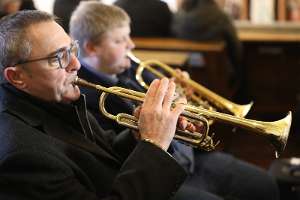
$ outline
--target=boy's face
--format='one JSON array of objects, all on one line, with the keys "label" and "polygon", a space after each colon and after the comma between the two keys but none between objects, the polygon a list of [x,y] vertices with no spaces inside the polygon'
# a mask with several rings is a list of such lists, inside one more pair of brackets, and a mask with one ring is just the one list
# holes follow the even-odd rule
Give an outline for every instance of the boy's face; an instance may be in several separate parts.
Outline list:
[{"label": "boy's face", "polygon": [[119,74],[123,72],[130,67],[130,61],[128,57],[127,58],[127,53],[131,51],[134,47],[134,43],[132,41],[130,37],[130,27],[127,25],[123,25],[125,26],[118,27],[110,30],[105,33],[102,37],[100,44],[96,46],[97,57],[98,57],[100,66],[98,68],[100,71],[111,75],[115,74]]}]

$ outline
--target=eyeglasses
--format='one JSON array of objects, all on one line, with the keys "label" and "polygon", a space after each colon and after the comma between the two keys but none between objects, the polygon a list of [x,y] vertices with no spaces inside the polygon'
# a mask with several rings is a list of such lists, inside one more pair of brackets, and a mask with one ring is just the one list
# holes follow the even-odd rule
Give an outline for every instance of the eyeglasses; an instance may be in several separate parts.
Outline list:
[{"label": "eyeglasses", "polygon": [[69,65],[71,58],[72,54],[73,55],[76,57],[80,56],[79,55],[79,48],[78,41],[76,40],[71,43],[70,47],[65,47],[58,49],[54,54],[53,52],[53,56],[44,57],[35,59],[18,62],[15,66],[19,64],[23,64],[27,63],[40,61],[43,60],[48,60],[49,65],[54,68],[59,68],[63,69],[67,67]]}]

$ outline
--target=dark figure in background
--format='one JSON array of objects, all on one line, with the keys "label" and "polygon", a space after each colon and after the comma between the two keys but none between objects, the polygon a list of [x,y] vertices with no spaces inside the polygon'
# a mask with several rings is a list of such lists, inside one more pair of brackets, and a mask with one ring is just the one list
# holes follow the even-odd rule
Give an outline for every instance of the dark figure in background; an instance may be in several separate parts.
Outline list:
[{"label": "dark figure in background", "polygon": [[34,10],[36,9],[32,0],[0,0],[0,18],[6,15],[14,13],[21,10]]},{"label": "dark figure in background", "polygon": [[171,198],[185,179],[186,174],[171,155],[166,152],[174,136],[177,121],[180,114],[183,110],[182,100],[171,109],[172,102],[175,91],[175,84],[166,79],[157,80],[152,83],[146,95],[139,118],[139,139],[133,151],[123,158],[115,149],[119,142],[116,137],[108,136],[98,124],[96,120],[86,108],[85,96],[80,94],[79,87],[73,84],[80,66],[78,55],[78,43],[70,38],[63,29],[54,20],[54,16],[42,11],[20,11],[15,14],[4,17],[0,20],[0,77],[4,79],[0,84],[0,199],[11,200],[48,199],[81,200],[85,199],[92,200],[100,199],[111,200],[165,200]]},{"label": "dark figure in background", "polygon": [[[229,17],[218,5],[214,0],[177,0],[180,1],[178,6],[178,10],[174,17],[172,27],[175,36],[179,38],[187,39],[196,41],[211,40],[220,40],[225,42],[226,46],[226,50],[228,55],[229,61],[232,67],[232,75],[230,85],[237,86],[237,95],[246,95],[240,92],[245,91],[245,77],[244,72],[242,66],[242,47],[241,43],[238,38],[236,29],[234,26],[232,21]],[[242,99],[246,97],[240,97]],[[246,103],[248,101],[245,99]]]},{"label": "dark figure in background", "polygon": [[159,0],[117,0],[114,4],[122,8],[127,12],[131,19],[131,35],[134,37],[166,37],[171,36],[171,28],[170,30],[172,19],[172,14],[167,4]]},{"label": "dark figure in background", "polygon": [[69,25],[70,17],[73,11],[80,2],[85,0],[55,0],[53,8],[53,14],[58,17],[59,17],[60,21],[59,22],[67,33],[69,32]]},{"label": "dark figure in background", "polygon": [[1,0],[0,3],[0,18],[9,14],[14,13],[20,10],[20,9],[22,2],[21,0]]},{"label": "dark figure in background", "polygon": [[21,5],[20,10],[35,10],[36,8],[33,1],[31,0],[22,0],[22,1]]}]

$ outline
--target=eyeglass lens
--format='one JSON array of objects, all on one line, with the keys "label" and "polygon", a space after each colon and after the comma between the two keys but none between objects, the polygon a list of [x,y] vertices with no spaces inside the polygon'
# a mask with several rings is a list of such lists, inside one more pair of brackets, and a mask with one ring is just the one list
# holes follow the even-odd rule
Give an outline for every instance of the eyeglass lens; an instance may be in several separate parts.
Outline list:
[{"label": "eyeglass lens", "polygon": [[70,48],[67,48],[62,51],[58,53],[57,52],[57,57],[61,68],[65,68],[69,65],[71,58],[72,54],[73,55],[76,57],[78,57],[79,53],[78,43],[75,40],[75,42],[71,44]]}]

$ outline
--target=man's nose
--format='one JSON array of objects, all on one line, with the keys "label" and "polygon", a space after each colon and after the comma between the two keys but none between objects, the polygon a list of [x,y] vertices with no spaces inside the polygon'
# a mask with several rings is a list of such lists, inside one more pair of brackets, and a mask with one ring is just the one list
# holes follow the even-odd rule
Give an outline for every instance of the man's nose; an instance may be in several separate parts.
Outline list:
[{"label": "man's nose", "polygon": [[70,61],[67,67],[66,66],[66,71],[70,72],[74,71],[78,71],[80,69],[81,65],[79,60],[75,55],[71,54],[70,57]]}]

